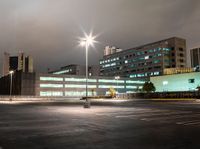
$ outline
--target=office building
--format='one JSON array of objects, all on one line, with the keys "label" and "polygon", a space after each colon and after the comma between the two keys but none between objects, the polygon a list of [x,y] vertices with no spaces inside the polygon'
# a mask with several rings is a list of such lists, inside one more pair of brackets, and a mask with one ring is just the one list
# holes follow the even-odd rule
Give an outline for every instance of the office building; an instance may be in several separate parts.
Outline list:
[{"label": "office building", "polygon": [[29,56],[25,56],[25,54],[21,52],[20,52],[18,56],[11,56],[9,53],[5,52],[3,58],[3,76],[7,75],[11,70],[16,71],[22,70],[24,72],[29,72],[29,73],[33,72],[33,59]]},{"label": "office building", "polygon": [[[13,95],[29,95],[41,97],[54,97],[52,96],[59,97],[80,97],[85,96],[86,86],[86,81],[85,76],[71,75],[49,74],[31,73],[27,73],[20,71],[16,71],[13,75]],[[96,95],[105,95],[107,94],[109,89],[113,88],[119,93],[128,93],[135,92],[142,88],[144,81],[135,80],[124,78],[120,78],[116,79],[113,77],[104,77],[100,76],[96,77],[91,76],[88,80],[88,94],[89,96]],[[7,95],[9,95],[10,76],[8,75],[1,78],[0,79],[0,84],[7,84],[5,85],[1,85],[0,88],[0,94]]]},{"label": "office building", "polygon": [[195,68],[193,67],[199,67],[200,65],[200,48],[193,48],[195,49],[191,49],[190,52],[191,66],[191,67]]},{"label": "office building", "polygon": [[[62,67],[60,69],[53,71],[48,72],[51,74],[58,74],[73,75],[86,75],[86,66],[82,65],[72,64],[70,65],[69,65]],[[95,65],[91,66],[88,67],[88,72],[89,76],[99,76],[100,68],[98,64],[97,66]]]},{"label": "office building", "polygon": [[148,79],[152,76],[156,76],[163,75],[165,67],[166,68],[182,68],[186,67],[186,40],[181,38],[176,37],[172,37],[172,38],[167,39],[148,44],[133,48],[127,50],[117,51],[116,51],[112,53],[107,52],[100,61],[100,73],[104,76],[116,76],[135,78],[145,79],[150,80]]},{"label": "office building", "polygon": [[156,88],[156,92],[175,92],[192,91],[196,91],[197,87],[200,86],[200,72],[193,72],[189,73],[185,73],[169,75],[159,76],[155,76],[150,78],[150,81],[153,83]]}]

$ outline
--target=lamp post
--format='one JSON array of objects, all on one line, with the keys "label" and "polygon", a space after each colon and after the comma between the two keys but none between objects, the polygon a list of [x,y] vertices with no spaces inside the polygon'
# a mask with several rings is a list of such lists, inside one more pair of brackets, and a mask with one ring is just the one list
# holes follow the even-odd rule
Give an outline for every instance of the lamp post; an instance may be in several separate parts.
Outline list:
[{"label": "lamp post", "polygon": [[10,75],[10,101],[12,101],[12,83],[13,85],[12,80],[14,71],[11,70],[9,73]]},{"label": "lamp post", "polygon": [[88,99],[88,49],[91,44],[92,46],[95,41],[94,39],[96,38],[94,37],[90,34],[91,35],[86,35],[85,38],[82,39],[80,43],[82,47],[83,46],[84,46],[86,51],[86,102],[84,104],[84,108],[90,108],[90,101]]},{"label": "lamp post", "polygon": [[115,76],[115,80],[117,80],[117,95],[118,93],[118,81],[120,78],[120,76]]}]

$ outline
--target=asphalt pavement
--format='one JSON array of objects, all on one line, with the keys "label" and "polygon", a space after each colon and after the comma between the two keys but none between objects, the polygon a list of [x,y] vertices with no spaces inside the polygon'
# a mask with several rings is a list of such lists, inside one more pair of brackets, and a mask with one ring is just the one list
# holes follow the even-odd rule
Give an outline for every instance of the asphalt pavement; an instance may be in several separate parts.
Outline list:
[{"label": "asphalt pavement", "polygon": [[62,102],[38,102],[34,103],[10,102],[4,102],[0,103],[0,148],[3,149],[81,149],[100,149],[104,148],[111,149],[194,149],[200,149],[200,102],[169,102],[139,101],[139,100],[126,102],[121,101],[115,102],[93,102],[90,109],[84,109],[82,105]]}]

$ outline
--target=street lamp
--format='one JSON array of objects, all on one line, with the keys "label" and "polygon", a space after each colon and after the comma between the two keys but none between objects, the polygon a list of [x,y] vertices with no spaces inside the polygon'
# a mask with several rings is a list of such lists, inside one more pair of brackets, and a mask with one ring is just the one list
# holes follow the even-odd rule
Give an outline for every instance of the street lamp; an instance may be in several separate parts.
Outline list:
[{"label": "street lamp", "polygon": [[13,82],[12,84],[12,79],[14,71],[10,70],[12,71],[9,71],[10,77],[10,101],[12,101],[12,86]]},{"label": "street lamp", "polygon": [[86,35],[85,38],[81,39],[80,44],[81,46],[85,47],[86,53],[86,102],[84,104],[84,108],[90,108],[90,101],[88,99],[88,50],[89,46],[93,45],[95,41],[95,37],[90,34],[91,35]]},{"label": "street lamp", "polygon": [[118,93],[118,81],[120,78],[120,76],[115,76],[115,80],[117,80],[117,95]]}]

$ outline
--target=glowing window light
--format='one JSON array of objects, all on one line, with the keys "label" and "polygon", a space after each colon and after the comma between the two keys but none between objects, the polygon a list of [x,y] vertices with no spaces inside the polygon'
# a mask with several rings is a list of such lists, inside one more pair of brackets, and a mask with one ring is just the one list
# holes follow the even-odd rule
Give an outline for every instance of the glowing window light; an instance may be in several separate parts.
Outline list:
[{"label": "glowing window light", "polygon": [[126,93],[136,93],[133,91],[126,91]]},{"label": "glowing window light", "polygon": [[168,83],[168,81],[163,81],[163,85],[167,85]]},{"label": "glowing window light", "polygon": [[63,88],[63,84],[40,84],[40,87],[43,88]]},{"label": "glowing window light", "polygon": [[115,88],[120,88],[118,89],[122,88],[126,88],[123,86],[118,86],[106,85],[99,85],[98,88],[112,88],[110,87]]},{"label": "glowing window light", "polygon": [[116,66],[116,63],[111,63],[111,66]]},{"label": "glowing window light", "polygon": [[145,56],[145,60],[149,59],[149,56]]},{"label": "glowing window light", "polygon": [[44,91],[40,91],[40,96],[63,96],[63,92],[47,91],[46,92]]},{"label": "glowing window light", "polygon": [[63,78],[53,77],[40,77],[40,80],[43,81],[63,81]]},{"label": "glowing window light", "polygon": [[52,74],[62,74],[70,72],[70,70],[65,70],[61,71],[55,72]]},{"label": "glowing window light", "polygon": [[110,64],[106,64],[106,65],[103,66],[105,67],[110,67],[111,65]]},{"label": "glowing window light", "polygon": [[122,80],[112,80],[102,79],[97,80],[101,83],[124,83],[126,81]]},{"label": "glowing window light", "polygon": [[[86,88],[86,85],[82,85],[74,84],[67,84],[66,83],[65,88]],[[88,85],[88,88],[97,88],[97,86],[95,85]]]},{"label": "glowing window light", "polygon": [[137,86],[126,86],[127,89],[137,89]]},{"label": "glowing window light", "polygon": [[144,81],[137,81],[127,80],[126,83],[129,84],[144,84],[146,82]]},{"label": "glowing window light", "polygon": [[[81,91],[83,92],[79,91],[66,91],[65,94],[65,96],[77,97],[78,96],[85,96],[86,95],[86,91]],[[94,92],[88,91],[88,96],[96,96],[97,94],[97,93],[95,90]]]},{"label": "glowing window light", "polygon": [[[65,78],[65,81],[74,82],[86,82],[86,79],[84,78]],[[88,79],[88,82],[97,82],[97,80],[95,79]]]}]

